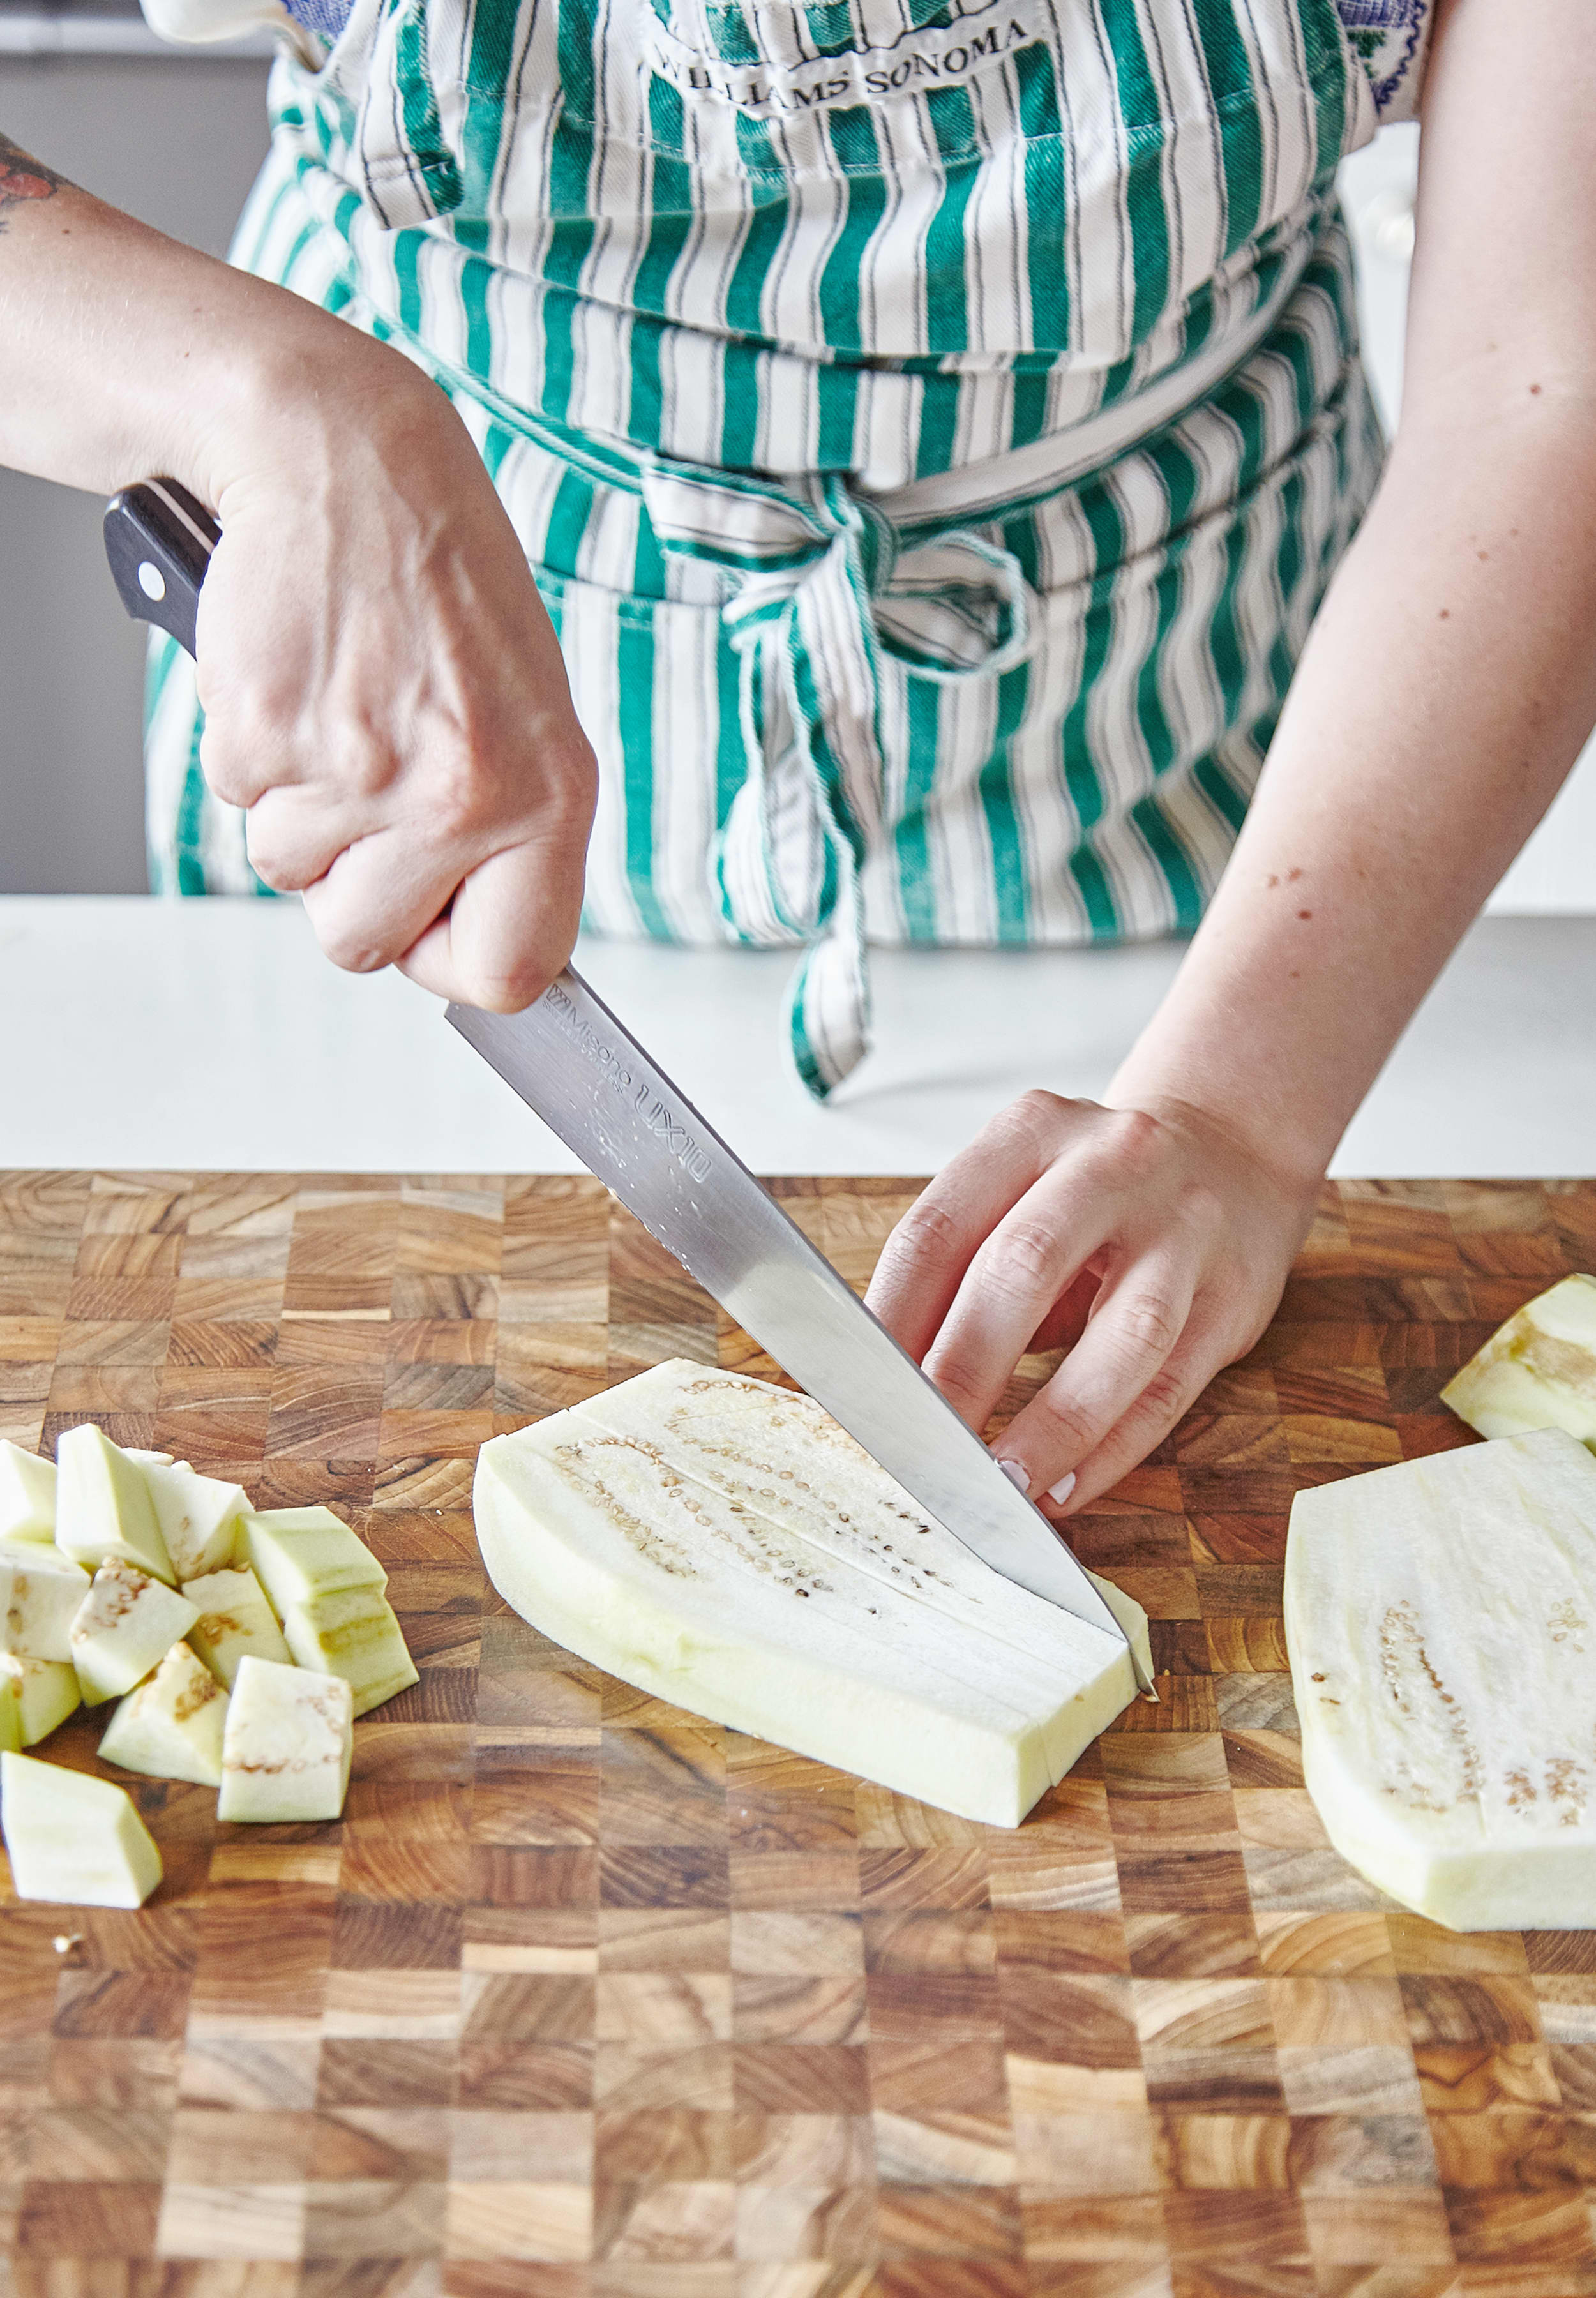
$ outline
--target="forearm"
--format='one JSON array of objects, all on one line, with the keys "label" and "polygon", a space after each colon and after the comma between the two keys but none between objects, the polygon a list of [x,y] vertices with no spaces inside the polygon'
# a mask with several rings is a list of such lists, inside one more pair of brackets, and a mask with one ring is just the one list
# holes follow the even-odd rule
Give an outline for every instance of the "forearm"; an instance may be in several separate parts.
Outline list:
[{"label": "forearm", "polygon": [[1596,408],[1562,392],[1529,392],[1521,405],[1415,426],[1396,450],[1373,508],[1321,611],[1286,705],[1256,798],[1226,876],[1169,997],[1122,1067],[1109,1098],[1121,1104],[1187,1103],[1292,1173],[1319,1172],[1430,982],[1559,787],[1596,715]]},{"label": "forearm", "polygon": [[247,449],[295,402],[329,390],[335,373],[343,396],[412,375],[407,362],[296,297],[166,237],[98,201],[0,136],[0,463],[102,493],[156,471],[178,477],[203,500],[218,505]]}]

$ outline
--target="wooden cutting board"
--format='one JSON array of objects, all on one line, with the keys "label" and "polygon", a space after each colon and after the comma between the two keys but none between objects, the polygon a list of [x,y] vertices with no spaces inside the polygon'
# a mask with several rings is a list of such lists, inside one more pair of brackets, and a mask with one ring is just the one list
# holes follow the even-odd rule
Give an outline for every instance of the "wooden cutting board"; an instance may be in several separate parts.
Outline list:
[{"label": "wooden cutting board", "polygon": [[[1220,2293],[1566,2298],[1596,2292],[1596,1933],[1456,1937],[1391,1907],[1329,1851],[1302,1787],[1278,1608],[1286,1512],[1297,1487],[1469,1439],[1435,1402],[1439,1385],[1501,1318],[1563,1271],[1596,1265],[1596,1185],[1348,1184],[1332,1191],[1273,1328],[1113,1497],[1077,1521],[1079,1551],[1148,1607],[1162,1699],[1134,1707],[1017,1833],[981,1830],[647,1700],[550,1646],[484,1586],[468,1509],[476,1445],[668,1356],[770,1368],[590,1180],[102,1173],[0,1176],[0,1432],[34,1446],[81,1418],[244,1481],[261,1505],[328,1501],[346,1511],[384,1559],[422,1682],[357,1726],[355,1773],[341,1827],[219,1829],[210,1790],[149,1781],[136,1792],[166,1858],[167,1884],[138,1914],[0,1905],[0,2184],[15,2298],[1220,2298]],[[914,1183],[831,1181],[778,1185],[817,1242],[861,1285]],[[80,1715],[46,1751],[91,1769],[98,1726]]]}]

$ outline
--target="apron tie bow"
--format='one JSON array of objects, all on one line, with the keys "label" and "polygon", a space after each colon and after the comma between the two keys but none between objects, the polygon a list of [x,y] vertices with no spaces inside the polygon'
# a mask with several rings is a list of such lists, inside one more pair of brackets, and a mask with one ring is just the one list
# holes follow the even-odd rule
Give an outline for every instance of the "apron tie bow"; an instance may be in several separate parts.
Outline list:
[{"label": "apron tie bow", "polygon": [[870,1003],[865,956],[864,864],[890,836],[881,728],[884,655],[914,676],[945,683],[1002,673],[1029,655],[1039,636],[1035,598],[1013,554],[966,528],[901,535],[880,507],[832,475],[778,493],[756,482],[707,480],[657,463],[643,472],[644,501],[659,545],[720,566],[727,585],[722,616],[740,660],[740,713],[748,770],[716,845],[715,869],[723,916],[743,941],[809,944],[786,998],[790,1044],[808,1091],[823,1102],[869,1049]]}]

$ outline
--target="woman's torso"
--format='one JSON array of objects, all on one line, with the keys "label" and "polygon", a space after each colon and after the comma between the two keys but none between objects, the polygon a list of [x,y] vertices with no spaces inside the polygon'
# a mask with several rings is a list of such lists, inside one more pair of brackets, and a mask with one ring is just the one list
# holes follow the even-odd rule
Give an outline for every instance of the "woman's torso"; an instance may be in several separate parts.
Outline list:
[{"label": "woman's torso", "polygon": [[[864,939],[1052,944],[1146,936],[1195,924],[1228,856],[1316,605],[1376,480],[1379,442],[1358,363],[1349,262],[1333,205],[1336,163],[1417,87],[1426,0],[1013,0],[953,19],[924,0],[839,0],[829,6],[679,0],[668,21],[634,0],[358,0],[320,65],[278,66],[273,154],[239,231],[237,259],[396,342],[438,376],[477,439],[559,628],[575,701],[601,762],[587,915],[602,930],[812,945],[792,994],[793,1048],[817,1092],[848,1072],[867,1039]],[[158,882],[229,889],[251,885],[241,831],[203,791],[192,682],[169,655],[159,664],[148,751]]]},{"label": "woman's torso", "polygon": [[[277,82],[277,124],[318,207],[351,242],[362,288],[383,318],[456,369],[559,426],[707,467],[791,475],[837,470],[881,492],[1076,428],[1194,370],[1196,384],[1240,360],[1311,240],[1341,155],[1373,134],[1380,95],[1399,109],[1413,76],[1371,78],[1423,30],[1422,0],[965,0],[965,11],[929,0],[356,0],[320,71],[287,66]],[[1344,17],[1384,11],[1383,50],[1358,62]]]}]

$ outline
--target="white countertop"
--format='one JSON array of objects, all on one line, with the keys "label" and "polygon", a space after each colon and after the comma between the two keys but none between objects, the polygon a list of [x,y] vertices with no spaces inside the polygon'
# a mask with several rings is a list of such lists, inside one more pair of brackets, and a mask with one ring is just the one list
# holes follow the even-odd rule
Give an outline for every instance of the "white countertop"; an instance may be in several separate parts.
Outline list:
[{"label": "white countertop", "polygon": [[[575,1161],[445,1024],[437,1002],[393,974],[354,979],[323,961],[297,902],[0,898],[0,962],[6,978],[4,1067],[0,1073],[0,1165],[452,1172],[574,1170]],[[1078,952],[875,952],[876,1052],[823,1111],[809,1102],[786,1063],[779,1017],[791,954],[588,942],[576,959],[594,987],[757,1171],[916,1174],[933,1170],[1004,1104],[1031,1085],[1095,1095],[1174,973],[1179,944]],[[1562,1175],[1596,1170],[1596,919],[1489,917],[1478,924],[1419,1013],[1350,1131],[1334,1170],[1379,1175]]]}]

